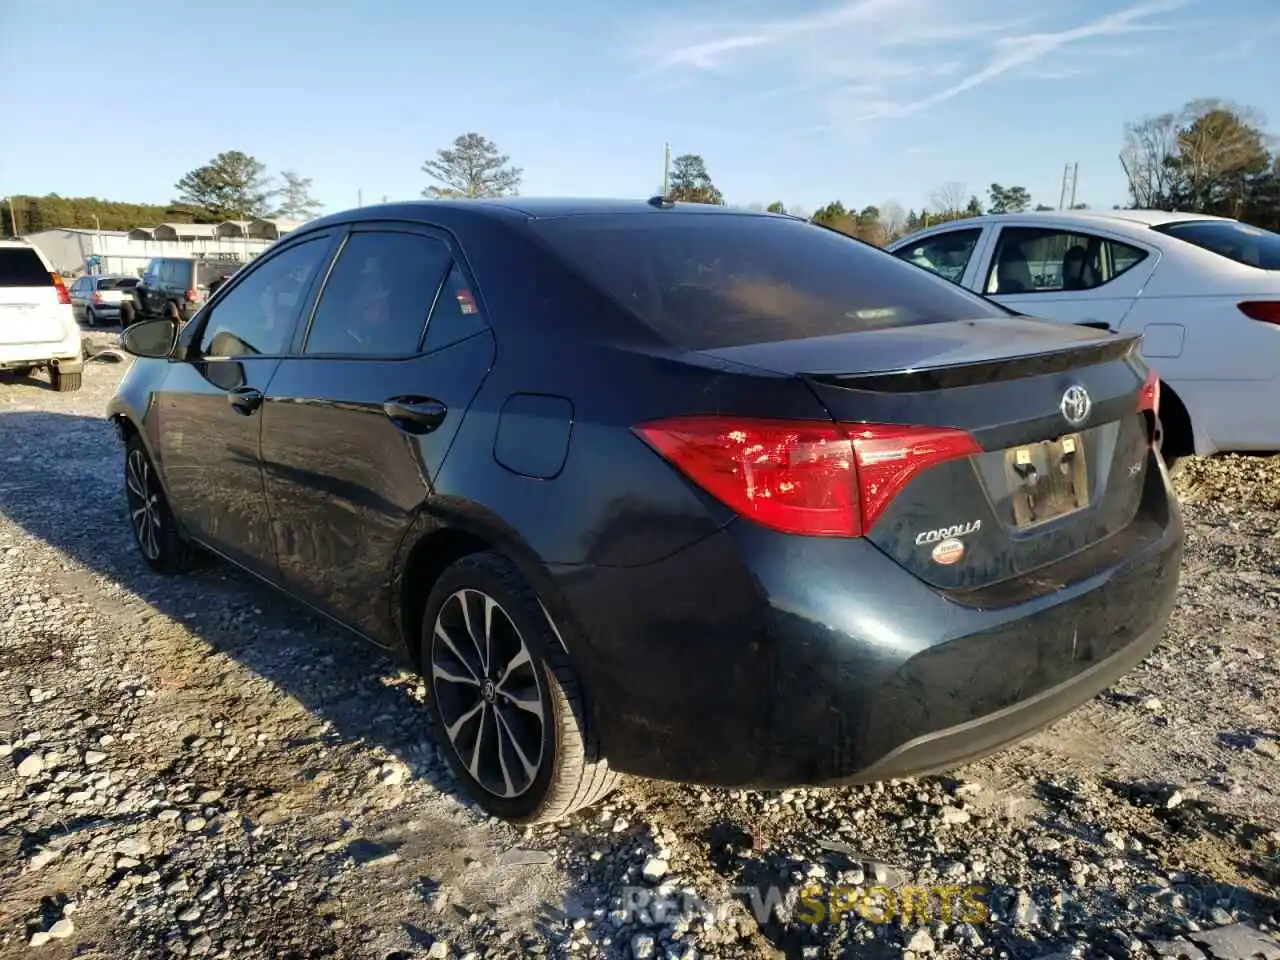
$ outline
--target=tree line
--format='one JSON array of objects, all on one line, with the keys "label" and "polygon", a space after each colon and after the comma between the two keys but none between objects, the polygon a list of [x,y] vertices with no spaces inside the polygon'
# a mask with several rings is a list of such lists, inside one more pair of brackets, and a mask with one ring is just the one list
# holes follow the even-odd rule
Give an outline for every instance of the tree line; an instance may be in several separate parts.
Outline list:
[{"label": "tree line", "polygon": [[224,220],[269,217],[302,220],[313,218],[323,206],[311,196],[312,180],[289,169],[270,176],[264,163],[249,155],[235,150],[220,153],[209,162],[186,173],[175,185],[176,198],[168,204],[144,204],[117,202],[93,197],[64,197],[54,193],[43,196],[12,195],[0,227],[0,235],[10,236],[57,228],[124,230],[161,223],[216,223]]},{"label": "tree line", "polygon": [[[1273,154],[1264,121],[1258,111],[1217,99],[1193,100],[1178,110],[1125,124],[1119,160],[1128,181],[1129,206],[1225,215],[1269,229],[1280,229],[1280,155]],[[316,215],[322,207],[311,195],[312,181],[291,170],[270,176],[264,163],[240,151],[227,151],[187,173],[175,184],[176,198],[168,205],[127,204],[93,198],[14,196],[9,217],[2,218],[4,234],[27,232],[56,227],[119,229],[160,222],[205,222],[265,216],[304,220]],[[925,226],[985,214],[1055,209],[1042,203],[1034,205],[1032,196],[1023,186],[991,183],[982,198],[957,181],[935,187],[923,208],[906,210],[895,200],[859,207],[836,199],[812,212],[786,208],[782,202],[745,204],[746,208],[800,216],[872,243],[885,244]],[[524,172],[486,136],[468,131],[423,163],[421,169],[433,182],[421,192],[428,198],[469,198],[517,195]],[[664,189],[671,200],[726,205],[728,200],[714,182],[701,155],[690,153],[674,157]]]}]

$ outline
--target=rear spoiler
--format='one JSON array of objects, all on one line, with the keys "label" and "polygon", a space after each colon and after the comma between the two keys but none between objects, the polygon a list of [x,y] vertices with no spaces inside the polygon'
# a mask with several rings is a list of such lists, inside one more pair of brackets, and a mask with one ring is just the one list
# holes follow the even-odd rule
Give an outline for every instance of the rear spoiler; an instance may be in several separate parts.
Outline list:
[{"label": "rear spoiler", "polygon": [[1128,359],[1136,352],[1142,336],[1113,334],[1113,336],[1080,346],[1023,356],[907,371],[844,375],[836,374],[804,374],[806,379],[843,388],[892,393],[920,392],[986,383],[1000,382],[1067,371],[1081,367]]}]

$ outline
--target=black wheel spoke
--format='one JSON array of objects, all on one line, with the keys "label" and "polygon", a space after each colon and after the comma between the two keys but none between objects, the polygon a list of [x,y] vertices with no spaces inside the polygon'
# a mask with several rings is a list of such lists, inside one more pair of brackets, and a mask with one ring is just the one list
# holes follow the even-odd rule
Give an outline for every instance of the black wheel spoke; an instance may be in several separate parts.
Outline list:
[{"label": "black wheel spoke", "polygon": [[159,489],[153,477],[149,463],[142,449],[130,449],[126,462],[126,498],[128,503],[132,528],[140,550],[148,560],[155,561],[160,558],[162,537],[162,516]]},{"label": "black wheel spoke", "polygon": [[526,792],[536,779],[544,753],[545,722],[540,681],[535,662],[523,637],[499,602],[481,590],[463,588],[450,595],[441,606],[433,628],[431,651],[431,673],[433,693],[446,737],[462,768],[487,792],[500,798],[513,798]]}]

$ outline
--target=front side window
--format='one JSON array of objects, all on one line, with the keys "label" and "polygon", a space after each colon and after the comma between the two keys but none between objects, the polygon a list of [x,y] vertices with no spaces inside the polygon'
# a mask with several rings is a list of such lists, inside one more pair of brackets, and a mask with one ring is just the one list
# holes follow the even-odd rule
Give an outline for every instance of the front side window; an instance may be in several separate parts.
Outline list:
[{"label": "front side window", "polygon": [[292,332],[298,309],[324,259],[328,246],[327,238],[317,237],[298,244],[264,261],[216,304],[206,321],[201,340],[201,353],[207,358],[224,358],[283,353]]},{"label": "front side window", "polygon": [[1003,295],[1081,291],[1095,289],[1123,274],[1146,258],[1147,252],[1131,245],[1094,235],[1059,229],[1007,227],[1001,230],[986,285],[986,293]]},{"label": "front side window", "polygon": [[982,232],[980,228],[969,228],[933,235],[918,242],[909,244],[895,251],[895,256],[931,271],[955,283],[960,282],[975,249]]},{"label": "front side window", "polygon": [[1008,316],[1006,309],[859,241],[822,227],[786,218],[737,214],[664,211],[653,213],[575,216],[532,221],[530,227],[559,258],[595,288],[602,291],[667,343],[692,351],[956,320]]},{"label": "front side window", "polygon": [[447,245],[438,239],[414,233],[380,232],[358,232],[349,236],[327,280],[311,324],[304,351],[312,355],[375,356],[411,356],[419,352],[428,315],[452,258]]},{"label": "front side window", "polygon": [[1280,234],[1235,221],[1209,220],[1193,220],[1165,224],[1152,227],[1155,231],[1171,236],[1238,263],[1269,271],[1280,270]]}]

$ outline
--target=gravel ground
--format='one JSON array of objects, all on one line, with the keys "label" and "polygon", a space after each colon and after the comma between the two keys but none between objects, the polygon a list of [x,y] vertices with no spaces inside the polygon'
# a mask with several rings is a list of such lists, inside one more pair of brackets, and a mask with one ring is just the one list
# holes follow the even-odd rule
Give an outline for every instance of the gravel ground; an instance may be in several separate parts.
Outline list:
[{"label": "gravel ground", "polygon": [[523,830],[490,820],[460,800],[425,731],[421,683],[231,568],[216,564],[189,578],[161,579],[138,560],[122,517],[121,451],[101,412],[126,365],[91,363],[79,394],[61,395],[34,381],[0,387],[0,957],[434,958],[465,957],[1149,957],[1280,958],[1280,657],[1280,458],[1225,457],[1190,463],[1181,479],[1188,532],[1184,587],[1166,642],[1121,684],[1018,748],[945,777],[830,791],[732,792],[630,781],[606,805],[553,828]]}]

